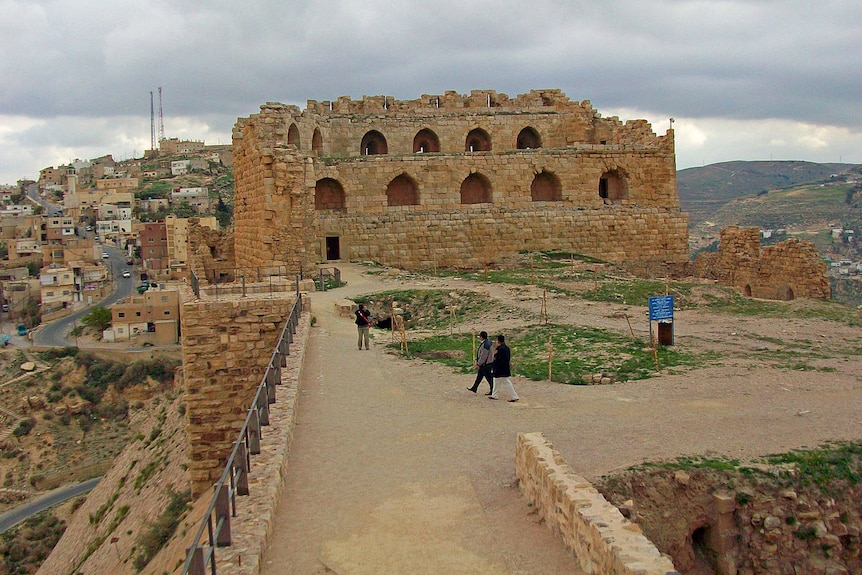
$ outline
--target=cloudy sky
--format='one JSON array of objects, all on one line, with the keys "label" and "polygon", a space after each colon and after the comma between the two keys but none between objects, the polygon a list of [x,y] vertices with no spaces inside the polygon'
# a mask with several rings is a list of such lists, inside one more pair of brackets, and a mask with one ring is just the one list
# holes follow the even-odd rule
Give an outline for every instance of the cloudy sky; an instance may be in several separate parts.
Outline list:
[{"label": "cloudy sky", "polygon": [[298,104],[341,96],[388,95],[402,100],[452,90],[492,89],[512,96],[539,88],[560,88],[573,100],[588,100],[605,116],[648,119],[662,135],[675,117],[678,169],[723,161],[783,159],[862,164],[862,3],[857,0],[749,0],[745,1],[631,0],[433,0],[368,0],[312,2],[299,0],[0,0],[0,184],[38,176],[39,168],[113,153],[116,160],[140,156],[150,145],[150,93],[161,86],[165,136],[228,144],[236,117],[252,115],[267,100]]}]

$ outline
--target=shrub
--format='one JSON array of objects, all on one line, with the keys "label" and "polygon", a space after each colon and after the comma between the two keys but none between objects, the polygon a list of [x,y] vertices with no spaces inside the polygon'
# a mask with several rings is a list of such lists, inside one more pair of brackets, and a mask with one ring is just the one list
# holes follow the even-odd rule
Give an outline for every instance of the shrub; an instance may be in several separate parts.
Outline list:
[{"label": "shrub", "polygon": [[143,569],[170,538],[179,524],[187,508],[187,504],[191,499],[190,491],[187,490],[179,493],[170,491],[170,500],[165,510],[137,540],[136,548],[140,546],[140,551],[134,561],[134,567],[138,570]]},{"label": "shrub", "polygon": [[13,435],[18,438],[24,437],[29,434],[31,430],[35,427],[36,423],[35,419],[33,417],[20,421],[18,425],[13,432]]}]

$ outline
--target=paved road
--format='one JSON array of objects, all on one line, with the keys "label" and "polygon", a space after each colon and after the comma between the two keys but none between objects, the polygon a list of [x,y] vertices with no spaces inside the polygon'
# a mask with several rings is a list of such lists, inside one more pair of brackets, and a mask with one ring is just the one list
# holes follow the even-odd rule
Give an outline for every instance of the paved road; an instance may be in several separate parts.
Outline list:
[{"label": "paved road", "polygon": [[78,484],[59,488],[36,499],[0,515],[0,534],[20,523],[32,516],[52,507],[91,490],[97,485],[101,478],[95,478]]}]

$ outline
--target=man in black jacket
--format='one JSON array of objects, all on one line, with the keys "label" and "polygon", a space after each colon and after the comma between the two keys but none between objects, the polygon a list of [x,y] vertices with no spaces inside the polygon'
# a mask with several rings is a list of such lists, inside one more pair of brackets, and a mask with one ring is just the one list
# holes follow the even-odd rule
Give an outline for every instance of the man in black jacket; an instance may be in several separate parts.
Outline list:
[{"label": "man in black jacket", "polygon": [[502,334],[497,336],[498,344],[494,354],[493,371],[493,379],[494,383],[491,394],[488,398],[494,400],[498,399],[497,395],[498,381],[502,382],[503,387],[505,387],[510,396],[509,402],[516,402],[520,400],[515,390],[511,380],[510,361],[511,353],[508,347],[505,343],[505,338]]}]

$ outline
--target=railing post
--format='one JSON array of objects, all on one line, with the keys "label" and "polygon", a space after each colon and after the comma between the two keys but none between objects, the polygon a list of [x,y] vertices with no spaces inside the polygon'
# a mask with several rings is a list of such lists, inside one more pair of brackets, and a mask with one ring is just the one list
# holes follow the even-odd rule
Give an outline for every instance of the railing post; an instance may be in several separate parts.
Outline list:
[{"label": "railing post", "polygon": [[261,451],[260,443],[261,435],[260,423],[258,415],[258,410],[255,409],[251,411],[248,432],[249,451],[253,455],[259,454]]},{"label": "railing post", "polygon": [[256,410],[259,422],[261,427],[270,425],[269,414],[269,402],[267,390],[268,384],[266,384],[257,397]]},{"label": "railing post", "polygon": [[194,547],[189,547],[186,549],[187,557],[191,552],[192,556],[187,573],[190,575],[205,575],[205,564],[203,550],[200,546],[195,545]]},{"label": "railing post", "polygon": [[[231,545],[230,511],[229,486],[222,484],[218,490],[216,495],[215,510],[217,522],[216,546],[223,547]],[[220,529],[218,526],[219,520],[221,523]]]},{"label": "railing post", "polygon": [[236,457],[235,465],[238,470],[236,484],[236,494],[243,496],[249,494],[249,485],[248,481],[249,463],[247,452],[244,444],[240,444]]},{"label": "railing post", "polygon": [[280,365],[271,365],[267,375],[266,386],[268,398],[268,404],[272,404],[276,402],[276,385],[280,384],[281,378],[280,369],[281,371]]}]

